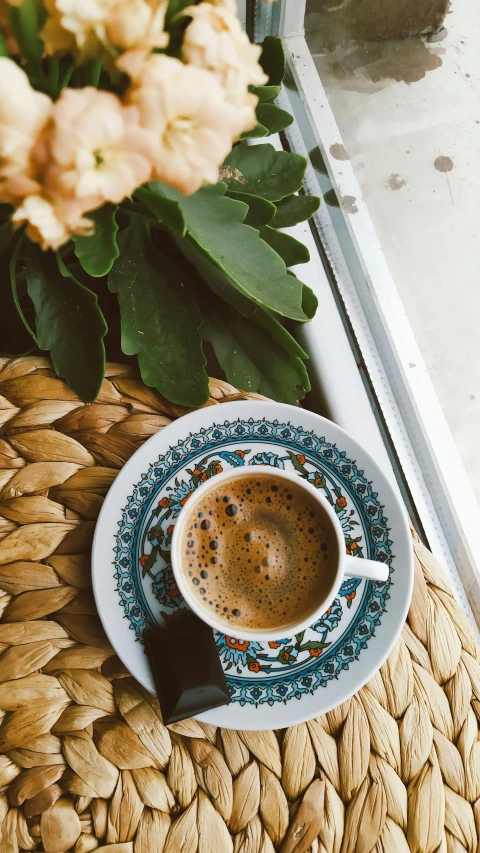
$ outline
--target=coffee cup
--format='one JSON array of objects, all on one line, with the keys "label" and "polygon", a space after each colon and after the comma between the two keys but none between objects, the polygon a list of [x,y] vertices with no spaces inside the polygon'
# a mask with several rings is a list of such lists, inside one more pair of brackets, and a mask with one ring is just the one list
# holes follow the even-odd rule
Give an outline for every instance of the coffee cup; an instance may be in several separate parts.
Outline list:
[{"label": "coffee cup", "polygon": [[268,466],[244,466],[218,474],[198,486],[180,512],[172,537],[171,562],[178,588],[190,609],[217,631],[248,640],[269,641],[299,633],[320,618],[336,597],[343,581],[351,577],[386,582],[390,570],[386,564],[347,555],[341,523],[334,508],[320,490],[297,474]]}]

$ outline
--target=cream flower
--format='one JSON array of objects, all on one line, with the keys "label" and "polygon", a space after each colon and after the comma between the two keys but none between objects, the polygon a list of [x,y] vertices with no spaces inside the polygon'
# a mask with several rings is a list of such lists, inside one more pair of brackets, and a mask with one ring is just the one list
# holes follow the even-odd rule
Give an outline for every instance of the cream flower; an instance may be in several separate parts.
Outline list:
[{"label": "cream flower", "polygon": [[5,57],[0,57],[0,78],[2,82],[0,89],[0,202],[16,203],[28,194],[38,191],[38,185],[36,179],[36,167],[32,157],[39,136],[49,119],[53,106],[49,97],[34,90],[30,85],[27,75],[15,62]]},{"label": "cream flower", "polygon": [[31,195],[25,199],[12,216],[12,222],[15,228],[26,225],[26,234],[32,241],[39,244],[43,250],[51,249],[56,250],[70,239],[71,232],[85,236],[92,232],[92,221],[84,218],[80,215],[74,216],[72,211],[68,212],[66,208],[57,207],[48,199],[41,195]]},{"label": "cream flower", "polygon": [[44,4],[48,13],[47,19],[41,34],[47,54],[54,54],[58,52],[71,52],[80,60],[101,55],[106,38],[106,20],[111,0],[65,0],[44,0]]},{"label": "cream flower", "polygon": [[156,47],[163,48],[168,45],[169,37],[164,30],[165,13],[168,7],[168,0],[113,0],[110,6],[106,22],[106,31],[107,37],[112,46],[118,50],[128,50],[133,48],[149,50]]},{"label": "cream flower", "polygon": [[193,19],[186,29],[182,47],[184,60],[197,66],[215,72],[225,89],[230,92],[243,90],[250,84],[258,86],[266,83],[268,79],[258,61],[261,53],[261,47],[250,42],[237,17],[222,5],[213,5],[209,3],[203,3],[199,5],[186,8],[183,14]]},{"label": "cream flower", "polygon": [[82,89],[65,89],[55,105],[51,124],[43,150],[39,150],[39,157],[44,165],[44,183],[48,196],[63,199],[75,198],[84,202],[84,210],[90,210],[100,206],[106,201],[118,203],[131,194],[141,184],[149,180],[155,153],[155,139],[150,133],[139,125],[138,112],[134,107],[124,107],[116,95],[89,87]]},{"label": "cream flower", "polygon": [[[232,14],[237,15],[237,0],[204,0],[204,2],[214,6],[226,9]],[[267,3],[272,4],[276,0],[266,0]]]},{"label": "cream flower", "polygon": [[232,14],[235,15],[237,14],[237,4],[236,0],[206,0],[204,1],[213,6],[218,7],[225,9]]},{"label": "cream flower", "polygon": [[182,63],[178,60],[164,55],[154,54],[135,69],[135,82],[126,94],[126,101],[139,109],[141,124],[156,136],[156,155],[153,176],[187,194],[195,193],[204,182],[215,183],[218,179],[219,167],[231,149],[233,140],[237,137],[241,129],[242,119],[238,110],[226,101],[223,90],[215,76],[208,72]]},{"label": "cream flower", "polygon": [[164,19],[169,0],[80,0],[44,0],[49,15],[42,32],[47,54],[67,51],[71,52],[80,60],[92,57],[100,58],[105,61],[124,50],[141,47],[148,51],[155,47],[166,47],[168,43],[168,35],[164,31]]},{"label": "cream flower", "polygon": [[185,9],[184,13],[193,19],[186,29],[182,47],[182,56],[185,61],[209,70],[216,75],[225,90],[228,100],[236,106],[242,118],[242,131],[250,130],[256,123],[255,109],[259,99],[248,91],[248,85],[264,85],[268,79],[258,61],[261,53],[261,47],[250,43],[237,18],[223,4],[210,2]]}]

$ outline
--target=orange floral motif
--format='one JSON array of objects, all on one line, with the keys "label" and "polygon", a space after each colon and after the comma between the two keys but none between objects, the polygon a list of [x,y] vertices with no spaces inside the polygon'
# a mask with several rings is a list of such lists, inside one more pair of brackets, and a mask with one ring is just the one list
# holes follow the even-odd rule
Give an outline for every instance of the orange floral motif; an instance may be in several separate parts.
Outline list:
[{"label": "orange floral motif", "polygon": [[223,470],[222,464],[218,463],[215,466],[215,470],[217,474],[221,473]]},{"label": "orange floral motif", "polygon": [[170,536],[173,534],[174,529],[174,525],[173,524],[169,526],[167,530],[167,535]]},{"label": "orange floral motif", "polygon": [[353,591],[353,592],[346,594],[345,597],[348,600],[353,600],[356,596],[356,591]]},{"label": "orange floral motif", "polygon": [[204,483],[208,478],[207,473],[205,472],[204,471],[201,475],[201,479]]},{"label": "orange floral motif", "polygon": [[260,670],[260,663],[257,661],[253,661],[249,663],[248,668],[250,671],[257,672],[257,674]]},{"label": "orange floral motif", "polygon": [[345,497],[343,496],[342,496],[338,498],[336,502],[336,506],[340,508],[345,508],[347,505],[347,501]]},{"label": "orange floral motif", "polygon": [[167,590],[167,594],[171,597],[178,597],[180,594],[180,592],[177,587],[174,587],[174,588]]},{"label": "orange floral motif", "polygon": [[183,507],[185,504],[191,496],[193,492],[189,492],[180,502],[180,503]]},{"label": "orange floral motif", "polygon": [[270,648],[275,649],[279,648],[281,644],[279,642],[275,641],[269,641],[268,644]]},{"label": "orange floral motif", "polygon": [[169,504],[169,501],[167,497],[164,497],[159,501],[158,506],[159,506],[163,508],[167,508]]},{"label": "orange floral motif", "polygon": [[310,656],[314,657],[318,657],[321,655],[322,651],[322,649],[320,648],[310,648],[309,651]]},{"label": "orange floral motif", "polygon": [[243,459],[245,456],[245,452],[242,450],[237,450],[235,451],[234,451],[236,455]]},{"label": "orange floral motif", "polygon": [[306,461],[306,457],[304,455],[298,454],[297,453],[296,457],[298,461],[301,465],[305,465]]},{"label": "orange floral motif", "polygon": [[201,471],[197,468],[195,468],[192,475],[199,476],[201,475]]},{"label": "orange floral motif", "polygon": [[149,558],[149,555],[144,554],[140,559],[140,564],[143,568],[145,566]]},{"label": "orange floral motif", "polygon": [[354,541],[350,544],[350,548],[351,552],[352,552],[358,549],[358,543]]},{"label": "orange floral motif", "polygon": [[241,651],[247,651],[250,645],[249,641],[243,641],[232,637],[226,636],[226,642],[229,647]]}]

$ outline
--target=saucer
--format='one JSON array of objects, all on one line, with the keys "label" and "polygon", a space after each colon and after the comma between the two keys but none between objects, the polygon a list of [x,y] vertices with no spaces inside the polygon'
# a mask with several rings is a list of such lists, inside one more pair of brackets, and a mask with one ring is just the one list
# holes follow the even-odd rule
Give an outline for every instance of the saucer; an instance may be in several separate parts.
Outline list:
[{"label": "saucer", "polygon": [[274,729],[291,726],[325,713],[355,694],[374,674],[390,654],[405,621],[413,588],[413,548],[407,519],[401,498],[372,457],[340,427],[316,414],[294,407],[264,400],[221,404],[198,410],[175,421],[147,441],[124,466],[107,495],[97,523],[92,555],[93,586],[98,611],[109,640],[126,667],[143,686],[155,693],[152,677],[141,639],[146,626],[163,623],[183,604],[170,567],[170,544],[177,517],[190,496],[202,482],[225,470],[246,466],[269,466],[295,472],[321,490],[336,512],[343,529],[347,553],[384,562],[389,566],[389,579],[383,584],[356,578],[346,580],[330,608],[306,630],[294,636],[261,643],[216,633],[216,643],[231,694],[231,704],[202,714],[199,719],[218,726],[248,730]]}]

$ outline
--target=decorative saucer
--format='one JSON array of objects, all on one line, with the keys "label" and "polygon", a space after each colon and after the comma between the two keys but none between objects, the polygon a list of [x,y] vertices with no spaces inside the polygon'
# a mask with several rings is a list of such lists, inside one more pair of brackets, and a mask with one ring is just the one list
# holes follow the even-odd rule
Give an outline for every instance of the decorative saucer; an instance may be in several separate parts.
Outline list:
[{"label": "decorative saucer", "polygon": [[202,409],[176,420],[144,444],[124,466],[106,497],[97,525],[92,554],[93,585],[98,610],[108,637],[120,658],[140,683],[154,693],[153,681],[141,641],[146,626],[161,623],[183,605],[168,559],[173,529],[181,509],[200,483],[231,467],[265,465],[294,471],[323,491],[342,524],[347,552],[358,557],[384,561],[391,569],[386,583],[347,579],[330,609],[305,632],[263,643],[217,634],[216,642],[230,690],[231,704],[200,715],[203,721],[229,728],[260,730],[290,726],[325,713],[357,692],[383,663],[396,643],[408,611],[413,585],[413,551],[407,518],[399,495],[374,460],[353,438],[332,422],[310,412],[282,404],[264,401],[230,402]]}]

